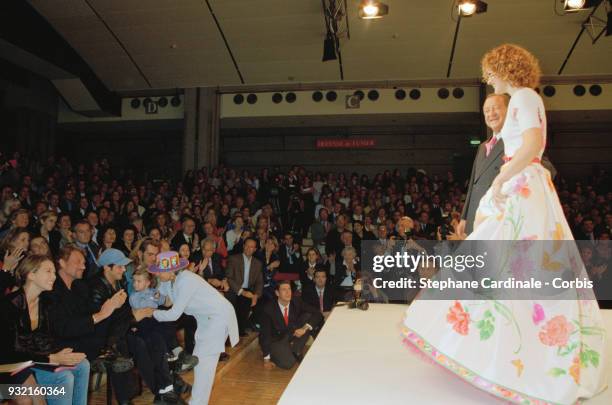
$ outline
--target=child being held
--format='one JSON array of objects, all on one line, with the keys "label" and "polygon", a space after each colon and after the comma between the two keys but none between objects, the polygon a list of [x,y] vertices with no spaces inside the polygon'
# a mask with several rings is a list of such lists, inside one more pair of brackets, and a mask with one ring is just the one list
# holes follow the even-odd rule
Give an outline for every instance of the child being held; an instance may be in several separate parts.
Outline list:
[{"label": "child being held", "polygon": [[[197,357],[186,353],[178,343],[176,336],[176,327],[174,323],[159,322],[153,318],[145,318],[137,323],[136,330],[137,335],[141,337],[146,341],[153,334],[159,334],[163,337],[170,355],[168,362],[178,361],[175,369],[180,373],[191,370],[197,365],[198,361]],[[138,268],[133,276],[133,285],[134,291],[129,297],[130,306],[134,309],[149,308],[157,309],[160,306],[170,306],[171,304],[169,297],[163,295],[155,288],[156,284],[156,279],[144,268]]]}]

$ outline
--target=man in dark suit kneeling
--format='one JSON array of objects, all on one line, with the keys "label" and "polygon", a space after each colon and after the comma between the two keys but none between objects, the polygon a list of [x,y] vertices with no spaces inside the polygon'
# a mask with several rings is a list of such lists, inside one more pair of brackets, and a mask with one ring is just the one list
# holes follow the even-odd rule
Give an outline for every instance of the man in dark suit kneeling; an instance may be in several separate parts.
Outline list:
[{"label": "man in dark suit kneeling", "polygon": [[317,327],[322,321],[322,316],[317,309],[310,306],[297,299],[292,299],[291,283],[287,281],[280,281],[276,286],[276,292],[277,299],[270,302],[264,307],[259,342],[263,353],[265,365],[269,367],[274,364],[283,369],[290,369],[296,362],[300,360],[303,349],[313,329]]}]

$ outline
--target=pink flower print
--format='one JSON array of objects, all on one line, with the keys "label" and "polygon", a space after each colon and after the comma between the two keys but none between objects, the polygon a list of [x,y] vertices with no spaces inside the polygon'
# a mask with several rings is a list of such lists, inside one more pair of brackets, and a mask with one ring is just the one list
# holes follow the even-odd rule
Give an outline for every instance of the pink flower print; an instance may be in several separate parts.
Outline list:
[{"label": "pink flower print", "polygon": [[453,329],[458,333],[462,335],[467,335],[469,330],[469,326],[470,318],[469,314],[465,311],[459,301],[455,301],[454,305],[450,307],[447,316],[447,322],[453,325]]},{"label": "pink flower print", "polygon": [[526,256],[522,255],[516,255],[511,259],[510,266],[510,270],[512,274],[516,279],[521,280],[525,279],[527,274],[531,273],[534,268],[534,262]]},{"label": "pink flower print", "polygon": [[533,310],[532,319],[535,325],[537,325],[545,319],[545,314],[542,306],[541,305],[536,303],[535,305],[534,303]]},{"label": "pink flower print", "polygon": [[540,342],[548,346],[556,346],[561,347],[567,345],[569,337],[574,328],[572,324],[568,322],[564,315],[558,315],[549,320],[544,326],[539,333]]},{"label": "pink flower print", "polygon": [[520,194],[522,197],[527,198],[530,196],[531,191],[528,186],[527,175],[523,174],[517,178],[514,183],[512,187],[512,193],[516,194]]},{"label": "pink flower print", "polygon": [[527,236],[516,242],[516,245],[517,251],[524,254],[525,253],[533,246],[533,242],[532,241],[537,239],[537,235],[530,235],[532,236]]}]

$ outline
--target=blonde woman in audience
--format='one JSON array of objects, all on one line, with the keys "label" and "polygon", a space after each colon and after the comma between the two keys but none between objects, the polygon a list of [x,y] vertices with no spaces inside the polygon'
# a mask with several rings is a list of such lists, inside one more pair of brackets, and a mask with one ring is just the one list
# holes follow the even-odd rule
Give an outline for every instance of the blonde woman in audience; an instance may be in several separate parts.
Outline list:
[{"label": "blonde woman in audience", "polygon": [[62,237],[61,233],[55,229],[57,223],[58,215],[55,211],[45,211],[40,215],[39,220],[39,227],[37,235],[40,236],[46,240],[51,250],[54,255],[59,252],[60,244]]}]

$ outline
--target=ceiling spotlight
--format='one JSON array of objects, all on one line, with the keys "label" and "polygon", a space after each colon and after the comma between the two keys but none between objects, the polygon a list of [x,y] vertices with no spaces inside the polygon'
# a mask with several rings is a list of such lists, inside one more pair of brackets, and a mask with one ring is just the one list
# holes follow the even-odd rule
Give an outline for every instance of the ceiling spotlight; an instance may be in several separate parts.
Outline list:
[{"label": "ceiling spotlight", "polygon": [[332,33],[328,32],[325,40],[324,41],[323,55],[322,60],[323,62],[331,60],[337,60],[336,47],[336,39]]},{"label": "ceiling spotlight", "polygon": [[459,0],[458,5],[458,11],[460,16],[467,17],[472,16],[472,15],[487,12],[488,4],[483,1],[479,0]]},{"label": "ceiling spotlight", "polygon": [[565,0],[565,9],[568,10],[576,10],[581,9],[583,8],[585,4],[585,0]]},{"label": "ceiling spotlight", "polygon": [[585,10],[596,6],[600,4],[602,0],[561,0],[564,4],[564,10],[567,12],[575,12]]},{"label": "ceiling spotlight", "polygon": [[359,7],[359,17],[363,19],[372,19],[381,18],[389,13],[389,7],[384,3],[372,0],[366,0],[362,1]]}]

